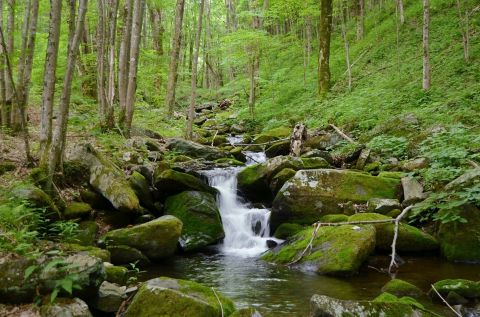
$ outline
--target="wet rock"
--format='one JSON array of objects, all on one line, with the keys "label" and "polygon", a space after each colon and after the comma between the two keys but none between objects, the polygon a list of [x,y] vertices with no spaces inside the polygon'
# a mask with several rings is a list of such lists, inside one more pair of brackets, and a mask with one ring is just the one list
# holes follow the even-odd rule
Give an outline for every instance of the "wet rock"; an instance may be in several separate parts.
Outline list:
[{"label": "wet rock", "polygon": [[189,190],[205,192],[215,195],[216,194],[216,190],[205,183],[201,180],[189,174],[183,173],[170,169],[157,173],[157,171],[154,176],[155,182],[155,186],[163,198],[180,193],[184,191],[189,191]]},{"label": "wet rock", "polygon": [[392,199],[398,197],[400,184],[399,180],[388,178],[376,177],[365,173],[346,170],[322,169],[315,170],[302,170],[297,172],[295,176],[286,182],[274,199],[271,217],[271,224],[273,228],[284,222],[294,222],[304,224],[310,224],[316,221],[322,216],[328,214],[336,214],[344,212],[347,201],[356,204],[365,203],[372,198],[388,198]]},{"label": "wet rock", "polygon": [[276,238],[285,240],[292,237],[304,229],[304,227],[298,224],[292,223],[283,223],[276,229],[273,235]]},{"label": "wet rock", "polygon": [[423,191],[423,187],[415,178],[411,177],[403,177],[401,180],[404,195],[404,199],[401,205],[408,206],[417,202],[424,200],[426,197],[425,193]]},{"label": "wet rock", "polygon": [[[128,269],[125,267],[120,266],[116,266],[108,262],[104,262],[104,266],[106,274],[106,281],[120,285],[126,285],[128,277]],[[133,263],[135,262],[130,262]]]},{"label": "wet rock", "polygon": [[123,301],[127,299],[126,286],[121,286],[110,282],[104,281],[101,285],[98,292],[97,298],[94,300],[93,305],[97,310],[108,313],[112,313],[117,312],[121,305]]},{"label": "wet rock", "polygon": [[265,150],[266,156],[270,158],[281,155],[288,155],[290,151],[290,143],[289,139],[284,141],[280,141],[273,143]]},{"label": "wet rock", "polygon": [[399,199],[389,199],[373,198],[368,200],[367,204],[368,208],[368,211],[371,212],[382,214],[387,214],[391,211],[397,209],[401,209],[402,207],[398,200]]},{"label": "wet rock", "polygon": [[419,298],[425,294],[416,286],[412,284],[402,280],[398,279],[393,279],[390,281],[382,287],[381,291],[389,293],[399,297],[408,296],[415,298]]},{"label": "wet rock", "polygon": [[213,160],[227,156],[223,152],[214,147],[206,146],[194,142],[179,138],[172,138],[167,140],[167,148],[172,151],[181,154],[194,158],[203,158],[209,160]]},{"label": "wet rock", "polygon": [[168,198],[165,203],[165,214],[172,215],[176,217],[182,221],[183,227],[179,242],[183,250],[188,251],[192,251],[200,249],[208,245],[214,244],[224,238],[224,232],[220,214],[213,195],[209,193],[194,191],[187,191]]},{"label": "wet rock", "polygon": [[132,188],[139,199],[140,200],[140,204],[152,211],[156,210],[155,209],[154,202],[152,195],[150,191],[149,184],[147,180],[141,173],[134,171],[128,178],[129,183]]},{"label": "wet rock", "polygon": [[[419,229],[404,223],[400,223],[396,248],[398,252],[415,252],[436,251],[439,247],[438,243],[435,238]],[[376,248],[380,251],[390,252],[394,234],[394,223],[386,223],[384,224],[375,224],[376,232]],[[392,218],[380,214],[370,213],[358,213],[348,218],[348,221],[359,221],[382,220],[388,220]]]},{"label": "wet rock", "polygon": [[270,249],[274,248],[279,244],[275,241],[270,239],[266,241],[267,247]]},{"label": "wet rock", "polygon": [[[438,292],[445,298],[449,293],[453,291],[459,295],[465,298],[470,299],[476,299],[480,298],[480,282],[473,281],[462,279],[445,279],[447,280],[442,280],[435,283],[433,285]],[[432,297],[439,296],[433,291],[433,287],[429,292]]]},{"label": "wet rock", "polygon": [[115,264],[124,264],[135,263],[140,267],[144,267],[150,265],[150,260],[139,250],[135,248],[125,245],[114,245],[110,246],[107,246],[107,250],[110,252],[111,258],[111,262]]},{"label": "wet rock", "polygon": [[41,317],[91,317],[93,316],[89,310],[88,306],[85,302],[78,298],[69,299],[65,298],[59,298],[53,303],[48,304],[41,307],[40,311]]},{"label": "wet rock", "polygon": [[296,173],[296,171],[290,168],[285,168],[276,174],[272,179],[270,183],[270,188],[271,192],[275,195],[287,181],[293,177]]},{"label": "wet rock", "polygon": [[314,231],[313,227],[301,231],[290,241],[273,250],[267,252],[262,258],[267,261],[276,263],[287,264],[295,261],[294,267],[304,270],[317,272],[319,274],[347,276],[355,274],[362,264],[373,251],[375,247],[375,228],[370,225],[360,227],[358,226],[345,225],[336,227],[320,227],[312,243],[312,252],[305,254],[300,260],[300,256],[312,238]]},{"label": "wet rock", "polygon": [[63,213],[63,217],[66,219],[80,219],[89,217],[91,213],[92,209],[92,208],[89,204],[81,202],[73,202],[69,204],[68,204],[64,210]]},{"label": "wet rock", "polygon": [[234,312],[235,308],[233,302],[217,291],[197,283],[190,281],[162,277],[146,281],[139,289],[125,313],[125,317],[177,316],[214,317],[228,316]]},{"label": "wet rock", "polygon": [[164,258],[172,255],[175,251],[182,228],[182,223],[178,218],[171,216],[163,216],[153,221],[127,228],[113,230],[107,233],[102,239],[107,246],[112,246],[125,245],[139,250],[143,253],[150,259],[154,260]]}]

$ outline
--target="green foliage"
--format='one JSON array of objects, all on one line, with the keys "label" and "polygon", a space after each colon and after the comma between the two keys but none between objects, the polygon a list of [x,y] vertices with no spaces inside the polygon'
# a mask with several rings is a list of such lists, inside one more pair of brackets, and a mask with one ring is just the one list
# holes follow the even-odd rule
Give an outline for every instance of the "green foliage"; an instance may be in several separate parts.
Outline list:
[{"label": "green foliage", "polygon": [[376,152],[385,156],[395,157],[399,159],[405,159],[407,155],[407,146],[408,142],[405,137],[398,137],[385,135],[381,135],[373,138],[367,145],[370,148]]}]

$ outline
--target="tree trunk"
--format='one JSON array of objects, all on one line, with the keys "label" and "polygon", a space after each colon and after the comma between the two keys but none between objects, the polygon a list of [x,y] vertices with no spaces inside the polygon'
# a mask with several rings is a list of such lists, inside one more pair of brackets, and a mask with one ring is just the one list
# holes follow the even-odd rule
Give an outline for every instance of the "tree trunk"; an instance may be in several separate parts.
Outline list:
[{"label": "tree trunk", "polygon": [[341,27],[343,42],[344,40],[345,53],[345,57],[347,69],[348,79],[348,90],[351,91],[352,89],[352,76],[350,60],[349,47],[349,43],[347,33],[346,19],[347,13],[347,4],[344,0],[343,4],[343,7],[341,11],[342,21]]},{"label": "tree trunk", "polygon": [[97,16],[98,18],[97,29],[96,52],[97,50],[96,69],[97,97],[98,107],[101,120],[100,121],[103,128],[106,124],[107,103],[106,96],[106,88],[105,86],[106,82],[105,78],[106,70],[106,59],[107,25],[107,18],[106,9],[107,11],[105,0],[97,0]]},{"label": "tree trunk", "polygon": [[402,26],[405,22],[405,18],[404,9],[403,0],[397,0],[397,4],[398,10],[400,17],[400,22]]},{"label": "tree trunk", "polygon": [[430,57],[429,48],[429,36],[430,14],[430,5],[429,0],[423,0],[423,8],[424,12],[423,23],[423,86],[422,84],[424,90],[430,90],[431,80]]},{"label": "tree trunk", "polygon": [[181,46],[182,32],[182,25],[184,13],[185,0],[177,0],[176,4],[175,19],[173,34],[172,39],[172,47],[170,59],[169,70],[165,103],[168,110],[169,116],[172,116],[174,110],[175,100],[175,89],[177,76],[178,64]]},{"label": "tree trunk", "polygon": [[[14,47],[15,13],[15,0],[7,0],[7,27],[6,29],[8,38],[6,40],[6,54],[11,58],[13,55]],[[12,100],[13,100],[14,96],[13,87],[14,83],[9,78],[8,74],[5,75],[6,79],[5,87],[6,93],[6,101],[11,104],[13,104]],[[12,109],[10,109],[10,116],[12,116]],[[5,71],[8,72],[7,68]],[[8,119],[11,121],[11,118]]]},{"label": "tree trunk", "polygon": [[115,63],[116,41],[117,20],[119,4],[119,0],[110,0],[108,14],[109,28],[108,51],[108,65],[107,82],[106,105],[105,121],[104,124],[107,129],[112,129],[114,126],[114,112],[115,90]]},{"label": "tree trunk", "polygon": [[318,80],[318,92],[320,97],[324,97],[330,89],[330,81],[331,75],[329,66],[330,50],[330,43],[332,28],[332,0],[321,0],[320,27],[319,33],[320,37],[319,48]]},{"label": "tree trunk", "polygon": [[49,34],[44,69],[42,103],[40,129],[40,165],[47,165],[48,153],[48,149],[50,146],[52,135],[52,115],[54,99],[56,77],[57,61],[58,54],[61,23],[62,4],[64,0],[51,0]]},{"label": "tree trunk", "polygon": [[[0,125],[3,127],[9,127],[10,123],[10,111],[8,103],[6,101],[6,89],[5,84],[6,86],[5,77],[5,60],[4,56],[8,53],[1,46],[0,51],[1,55],[0,56],[0,119],[1,117]],[[0,0],[0,25],[3,29],[4,22],[3,24],[3,0]]]},{"label": "tree trunk", "polygon": [[118,88],[120,108],[119,118],[119,122],[124,122],[126,114],[126,104],[128,84],[128,76],[130,56],[129,57],[130,52],[132,17],[132,4],[133,0],[125,0],[123,15],[123,27],[121,43],[120,44],[119,59],[118,84]]},{"label": "tree trunk", "polygon": [[[59,111],[51,147],[50,148],[48,167],[48,183],[47,187],[51,187],[53,183],[53,175],[62,163],[63,156],[67,131],[67,126],[68,120],[72,81],[74,73],[77,56],[84,26],[83,27],[88,4],[88,0],[80,0],[79,4],[77,17],[75,23],[75,28],[73,32],[69,32],[69,40],[67,62],[63,83],[59,107]],[[75,0],[70,2],[71,8],[74,6]],[[75,18],[74,14],[71,18],[71,26]]]},{"label": "tree trunk", "polygon": [[469,44],[470,40],[469,19],[469,14],[466,10],[464,15],[462,12],[462,7],[460,1],[461,0],[456,0],[457,9],[459,21],[459,25],[461,30],[462,38],[462,42],[464,53],[464,58],[467,63],[470,61]]},{"label": "tree trunk", "polygon": [[358,6],[357,25],[357,40],[362,40],[364,37],[364,26],[365,6],[365,0],[358,0]]},{"label": "tree trunk", "polygon": [[200,4],[198,20],[198,24],[195,37],[195,49],[192,64],[191,89],[191,95],[189,108],[189,112],[187,126],[186,136],[188,139],[192,139],[193,133],[192,127],[195,114],[196,91],[197,81],[198,61],[199,57],[201,34],[202,34],[203,16],[204,8],[205,4],[205,0],[201,0]]}]

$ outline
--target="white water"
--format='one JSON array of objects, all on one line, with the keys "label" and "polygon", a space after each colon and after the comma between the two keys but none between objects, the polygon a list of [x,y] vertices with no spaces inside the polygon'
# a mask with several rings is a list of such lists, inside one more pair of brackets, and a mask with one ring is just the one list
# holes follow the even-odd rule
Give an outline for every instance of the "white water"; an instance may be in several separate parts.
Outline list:
[{"label": "white water", "polygon": [[[252,257],[260,254],[268,249],[267,244],[267,240],[281,241],[270,237],[270,230],[269,226],[270,210],[261,208],[250,208],[237,196],[237,174],[243,168],[226,168],[210,170],[204,173],[207,177],[210,185],[220,191],[217,200],[222,220],[225,233],[225,237],[223,243],[220,248],[223,253],[246,257]],[[246,165],[254,163],[265,161],[265,157],[264,153],[258,153],[248,152],[252,159],[248,160]]]}]

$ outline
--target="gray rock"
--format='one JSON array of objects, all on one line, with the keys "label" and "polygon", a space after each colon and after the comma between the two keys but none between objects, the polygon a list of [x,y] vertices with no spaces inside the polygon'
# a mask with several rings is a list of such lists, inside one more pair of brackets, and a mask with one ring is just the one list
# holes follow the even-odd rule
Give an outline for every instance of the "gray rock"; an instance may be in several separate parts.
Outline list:
[{"label": "gray rock", "polygon": [[411,205],[417,202],[424,200],[426,197],[423,191],[423,187],[415,178],[411,177],[403,177],[401,180],[402,187],[403,189],[404,199],[402,203],[402,205],[407,206]]},{"label": "gray rock", "polygon": [[401,166],[402,170],[406,171],[407,172],[414,172],[420,169],[422,169],[428,167],[429,161],[428,159],[424,157],[420,157],[403,162]]},{"label": "gray rock", "polygon": [[111,253],[111,262],[115,264],[124,264],[135,263],[141,267],[147,266],[150,264],[150,260],[139,250],[135,248],[124,245],[110,245],[112,246],[107,246],[107,250]]},{"label": "gray rock", "polygon": [[382,214],[386,214],[391,211],[395,209],[402,209],[401,205],[398,200],[399,199],[393,199],[371,198],[373,199],[369,199],[367,203],[369,212],[373,212]]},{"label": "gray rock", "polygon": [[85,302],[78,298],[68,299],[60,298],[53,303],[42,306],[40,312],[42,317],[91,317],[93,316],[89,310],[88,306]]},{"label": "gray rock", "polygon": [[470,186],[471,185],[476,181],[480,180],[480,168],[475,168],[466,172],[457,178],[446,185],[445,189],[448,190],[457,189]]},{"label": "gray rock", "polygon": [[203,158],[209,160],[213,160],[221,158],[226,156],[226,154],[216,148],[202,145],[198,143],[180,138],[172,138],[167,140],[167,148],[172,151],[194,158]]},{"label": "gray rock", "polygon": [[101,285],[99,289],[97,297],[94,302],[93,306],[97,309],[103,312],[112,313],[117,312],[121,305],[123,301],[127,299],[126,291],[127,287],[104,281]]},{"label": "gray rock", "polygon": [[366,164],[368,159],[369,159],[371,150],[369,149],[362,149],[356,163],[356,169],[361,170],[363,170]]}]

